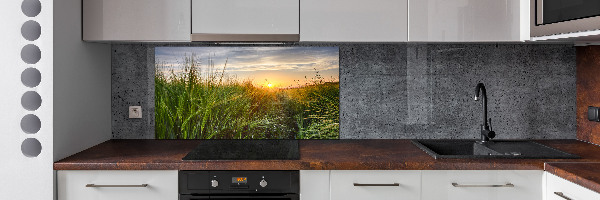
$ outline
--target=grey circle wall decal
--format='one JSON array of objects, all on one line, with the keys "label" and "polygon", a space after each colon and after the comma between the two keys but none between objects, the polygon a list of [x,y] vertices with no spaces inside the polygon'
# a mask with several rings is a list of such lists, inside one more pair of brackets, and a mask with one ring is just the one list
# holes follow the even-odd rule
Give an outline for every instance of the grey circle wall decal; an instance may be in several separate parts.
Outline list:
[{"label": "grey circle wall decal", "polygon": [[34,64],[38,62],[41,58],[41,53],[40,48],[35,45],[31,44],[27,44],[29,45],[24,46],[21,51],[21,57],[24,62],[28,64]]},{"label": "grey circle wall decal", "polygon": [[31,114],[28,114],[23,117],[20,124],[23,131],[28,134],[34,134],[38,132],[41,128],[41,122],[39,118],[35,115]]},{"label": "grey circle wall decal", "polygon": [[33,91],[29,91],[24,93],[21,99],[21,103],[24,109],[31,111],[37,110],[41,105],[42,101],[41,97],[37,92]]},{"label": "grey circle wall decal", "polygon": [[22,153],[27,157],[37,157],[41,152],[42,148],[41,144],[37,139],[33,138],[27,138],[22,142],[21,149]]},{"label": "grey circle wall decal", "polygon": [[29,20],[22,25],[21,29],[21,33],[23,37],[27,40],[32,41],[36,40],[40,37],[41,33],[41,27],[39,23],[35,21],[31,20]]},{"label": "grey circle wall decal", "polygon": [[21,80],[24,85],[31,88],[35,87],[39,85],[41,81],[41,75],[40,71],[34,68],[28,68],[24,70],[21,75]]},{"label": "grey circle wall decal", "polygon": [[26,16],[30,17],[34,17],[38,15],[41,11],[41,2],[38,0],[24,0],[22,3],[21,7],[22,11]]}]

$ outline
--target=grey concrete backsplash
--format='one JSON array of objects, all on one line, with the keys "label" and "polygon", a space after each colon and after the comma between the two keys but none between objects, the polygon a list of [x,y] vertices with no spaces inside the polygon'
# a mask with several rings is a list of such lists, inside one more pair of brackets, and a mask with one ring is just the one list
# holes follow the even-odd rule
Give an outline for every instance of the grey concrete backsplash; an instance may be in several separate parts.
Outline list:
[{"label": "grey concrete backsplash", "polygon": [[[482,116],[481,102],[473,100],[476,84],[481,81],[486,85],[488,98],[488,114],[498,139],[576,139],[576,81],[575,48],[571,45],[551,44],[333,44],[303,44],[299,46],[340,46],[340,139],[410,139],[414,138],[461,139],[478,138]],[[201,44],[112,44],[112,133],[114,139],[154,139],[154,46],[201,46]],[[139,105],[143,106],[142,119],[128,119],[128,106]]]}]

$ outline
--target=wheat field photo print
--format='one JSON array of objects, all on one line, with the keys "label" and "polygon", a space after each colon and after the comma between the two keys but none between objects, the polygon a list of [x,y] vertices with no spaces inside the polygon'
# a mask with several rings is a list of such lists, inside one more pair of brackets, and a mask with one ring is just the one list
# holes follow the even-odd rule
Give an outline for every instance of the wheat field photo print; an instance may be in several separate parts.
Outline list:
[{"label": "wheat field photo print", "polygon": [[155,139],[339,139],[339,47],[155,47]]}]

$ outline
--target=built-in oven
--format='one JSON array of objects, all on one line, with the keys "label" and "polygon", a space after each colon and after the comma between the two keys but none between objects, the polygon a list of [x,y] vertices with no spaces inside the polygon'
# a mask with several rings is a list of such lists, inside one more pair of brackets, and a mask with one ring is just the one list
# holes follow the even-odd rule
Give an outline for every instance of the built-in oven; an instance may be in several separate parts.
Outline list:
[{"label": "built-in oven", "polygon": [[532,37],[546,36],[599,30],[600,28],[600,0],[530,0],[531,4],[531,33]]},{"label": "built-in oven", "polygon": [[211,199],[230,200],[253,199],[278,200],[299,200],[299,171],[179,171],[179,200],[200,200]]}]

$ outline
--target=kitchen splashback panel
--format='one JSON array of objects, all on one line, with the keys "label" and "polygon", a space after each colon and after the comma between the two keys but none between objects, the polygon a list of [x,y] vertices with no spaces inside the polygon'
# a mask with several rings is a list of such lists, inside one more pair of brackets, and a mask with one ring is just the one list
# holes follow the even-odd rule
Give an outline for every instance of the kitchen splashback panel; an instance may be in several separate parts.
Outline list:
[{"label": "kitchen splashback panel", "polygon": [[339,47],[155,47],[155,54],[155,139],[339,139]]},{"label": "kitchen splashback panel", "polygon": [[[473,101],[475,85],[479,82],[485,83],[488,90],[489,117],[493,119],[493,126],[499,139],[572,139],[576,137],[575,48],[571,45],[553,44],[347,44],[296,44],[301,47],[339,47],[340,87],[340,139],[408,138],[439,139],[477,139],[481,114],[481,102]],[[197,44],[113,44],[112,69],[112,103],[113,139],[154,139],[154,77],[155,47],[174,46],[208,46]],[[142,119],[128,119],[127,108],[132,105],[141,105],[143,109]]]}]

